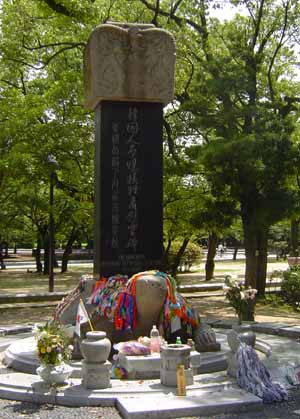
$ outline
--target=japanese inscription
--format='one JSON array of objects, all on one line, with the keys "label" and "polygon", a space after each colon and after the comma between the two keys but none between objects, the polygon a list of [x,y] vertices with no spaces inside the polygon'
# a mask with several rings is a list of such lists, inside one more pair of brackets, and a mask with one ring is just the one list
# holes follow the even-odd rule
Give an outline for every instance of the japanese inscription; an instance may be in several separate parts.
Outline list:
[{"label": "japanese inscription", "polygon": [[137,149],[139,145],[138,133],[139,133],[138,115],[138,111],[137,107],[129,107],[128,116],[128,120],[126,130],[129,136],[127,143],[127,159],[126,163],[127,173],[127,188],[128,208],[127,212],[128,232],[128,240],[125,248],[131,249],[136,253],[138,242],[138,210],[137,206],[138,190],[138,176]]},{"label": "japanese inscription", "polygon": [[119,124],[114,122],[112,125],[112,196],[112,209],[111,214],[112,232],[111,247],[116,250],[119,246],[119,236],[120,214],[119,189],[120,185],[119,183],[120,171],[120,151],[119,147],[120,143]]},{"label": "japanese inscription", "polygon": [[95,259],[96,272],[106,276],[118,273],[130,275],[148,269],[160,269],[162,256],[162,105],[157,103],[125,102],[104,102],[96,110],[96,119],[100,128],[97,135],[96,154],[96,166],[100,165],[100,169],[95,176],[96,200],[95,204],[96,234]]}]

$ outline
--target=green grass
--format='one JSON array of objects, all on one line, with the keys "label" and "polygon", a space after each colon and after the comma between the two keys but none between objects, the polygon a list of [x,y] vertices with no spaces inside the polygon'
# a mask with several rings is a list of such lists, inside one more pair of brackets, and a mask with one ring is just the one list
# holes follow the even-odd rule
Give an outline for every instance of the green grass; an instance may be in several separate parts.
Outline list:
[{"label": "green grass", "polygon": [[[7,270],[0,270],[0,293],[39,292],[43,292],[48,291],[49,285],[49,280],[47,275],[29,272],[22,270],[7,269]],[[83,266],[77,266],[70,268],[68,272],[62,274],[57,270],[54,275],[54,291],[67,291],[73,289],[78,283],[82,274],[92,274],[92,268]]]}]

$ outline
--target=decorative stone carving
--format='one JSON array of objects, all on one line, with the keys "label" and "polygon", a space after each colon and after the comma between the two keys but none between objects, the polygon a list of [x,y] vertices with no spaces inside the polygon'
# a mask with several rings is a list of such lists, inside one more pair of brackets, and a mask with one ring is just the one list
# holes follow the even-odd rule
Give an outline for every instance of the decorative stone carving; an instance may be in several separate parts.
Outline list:
[{"label": "decorative stone carving", "polygon": [[214,331],[210,326],[203,322],[201,322],[201,327],[200,327],[195,330],[194,335],[195,349],[199,352],[210,352],[219,351],[220,349],[220,343],[216,341],[216,335]]},{"label": "decorative stone carving", "polygon": [[86,334],[86,338],[81,342],[80,346],[84,359],[82,362],[82,386],[88,389],[101,389],[110,387],[111,363],[107,359],[109,355],[111,347],[111,342],[106,337],[106,333],[102,331],[91,331]]},{"label": "decorative stone carving", "polygon": [[110,377],[111,373],[111,362],[107,361],[103,363],[91,363],[84,360],[82,362],[82,386],[87,389],[102,389],[111,387]]},{"label": "decorative stone carving", "polygon": [[126,24],[109,23],[98,26],[92,33],[85,50],[84,63],[85,91],[85,106],[90,109],[94,109],[101,100],[125,100],[158,102],[166,104],[173,100],[175,56],[175,42],[173,36],[168,32],[150,25]]},{"label": "decorative stone carving", "polygon": [[162,346],[161,351],[161,365],[160,374],[161,384],[168,386],[177,386],[177,366],[183,364],[186,381],[186,385],[193,385],[193,372],[190,366],[190,355],[191,349],[189,345],[181,344],[172,344],[168,345]]},{"label": "decorative stone carving", "polygon": [[37,374],[41,377],[44,382],[49,385],[64,384],[65,384],[67,379],[71,376],[73,368],[68,364],[62,363],[58,365],[49,365],[41,364],[36,370]]},{"label": "decorative stone carving", "polygon": [[[76,308],[80,298],[85,302],[87,310],[91,318],[92,323],[95,330],[105,331],[108,339],[113,343],[135,339],[141,336],[149,336],[152,326],[157,323],[167,295],[167,284],[164,278],[146,273],[137,281],[136,288],[136,297],[137,321],[134,330],[116,330],[114,322],[98,313],[96,305],[86,303],[96,282],[92,277],[83,278],[80,282],[79,286],[68,295],[58,306],[55,312],[55,318],[65,324],[75,324],[76,316]],[[203,322],[201,321],[199,325],[192,329],[192,333],[196,350],[200,352],[213,351],[220,350],[220,345],[216,340],[216,336],[213,330]],[[87,322],[81,329],[83,335],[90,330]],[[188,337],[183,329],[183,342]]]},{"label": "decorative stone carving", "polygon": [[86,333],[86,339],[82,340],[80,344],[81,353],[87,362],[97,363],[101,363],[106,362],[109,356],[111,348],[111,344],[110,340],[106,338],[106,332],[102,331],[91,331]]}]

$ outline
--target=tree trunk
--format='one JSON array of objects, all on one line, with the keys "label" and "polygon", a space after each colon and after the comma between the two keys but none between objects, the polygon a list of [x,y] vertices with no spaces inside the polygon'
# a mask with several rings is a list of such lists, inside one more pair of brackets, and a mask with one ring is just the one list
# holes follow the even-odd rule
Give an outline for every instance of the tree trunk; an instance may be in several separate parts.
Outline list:
[{"label": "tree trunk", "polygon": [[183,241],[176,255],[171,267],[171,272],[172,276],[176,276],[178,268],[179,264],[180,266],[181,259],[188,244],[190,239],[186,237]]},{"label": "tree trunk", "polygon": [[3,249],[1,241],[0,244],[0,266],[1,270],[7,269],[6,268],[6,267],[3,256]]},{"label": "tree trunk", "polygon": [[59,266],[58,259],[55,251],[56,247],[56,243],[54,240],[53,256],[53,264],[54,268],[58,268]]},{"label": "tree trunk", "polygon": [[71,256],[72,251],[72,247],[74,242],[76,238],[76,232],[75,228],[73,228],[70,235],[63,254],[62,258],[61,273],[67,272],[68,266],[68,262],[70,254]]},{"label": "tree trunk", "polygon": [[9,256],[9,245],[7,241],[5,244],[5,253],[4,257],[8,258]]},{"label": "tree trunk", "polygon": [[42,273],[43,271],[43,266],[41,260],[41,239],[40,234],[38,234],[37,243],[37,247],[35,251],[36,269],[36,270],[38,273]]},{"label": "tree trunk", "polygon": [[169,254],[172,242],[171,238],[169,236],[168,240],[167,245],[164,249],[163,255],[162,266],[163,271],[169,271],[170,264],[169,257],[170,256]]},{"label": "tree trunk", "polygon": [[46,233],[43,238],[44,248],[44,266],[43,273],[44,275],[48,275],[49,273],[49,238],[48,233]]},{"label": "tree trunk", "polygon": [[255,227],[248,223],[243,222],[244,235],[245,257],[246,257],[245,270],[245,284],[254,288],[258,287],[257,286],[257,240],[256,231]]},{"label": "tree trunk", "polygon": [[298,244],[299,234],[299,224],[300,220],[292,219],[291,222],[290,235],[291,233],[291,252],[290,256],[297,257],[299,256]]},{"label": "tree trunk", "polygon": [[234,249],[233,256],[233,260],[236,261],[237,260],[238,246],[235,246]]},{"label": "tree trunk", "polygon": [[245,283],[248,286],[258,289],[258,295],[264,295],[265,291],[267,267],[267,245],[268,227],[261,227],[257,230],[257,226],[250,223],[243,223],[244,233],[244,237],[246,260]]},{"label": "tree trunk", "polygon": [[267,272],[267,262],[268,240],[268,230],[267,228],[263,230],[265,231],[260,231],[258,234],[258,250],[257,273],[257,282],[256,280],[257,285],[258,295],[260,296],[264,296],[265,292]]},{"label": "tree trunk", "polygon": [[208,243],[207,260],[206,258],[205,271],[206,275],[205,280],[208,281],[212,279],[214,274],[214,269],[215,265],[214,260],[216,253],[217,243],[218,239],[217,235],[213,232],[209,234]]}]

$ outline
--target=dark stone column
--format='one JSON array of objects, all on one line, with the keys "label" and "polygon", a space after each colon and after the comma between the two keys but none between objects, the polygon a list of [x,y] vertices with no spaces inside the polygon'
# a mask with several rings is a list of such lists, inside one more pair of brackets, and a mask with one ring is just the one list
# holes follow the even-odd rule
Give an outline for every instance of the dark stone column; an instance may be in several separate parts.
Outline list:
[{"label": "dark stone column", "polygon": [[172,101],[174,97],[175,40],[170,33],[151,25],[108,22],[95,28],[89,38],[84,55],[84,73],[85,107],[95,110],[96,134],[95,161],[95,220],[94,273],[107,276],[118,273],[130,275],[149,269],[161,269],[163,244],[162,207],[163,194],[162,189],[162,143],[163,107]]},{"label": "dark stone column", "polygon": [[144,270],[161,268],[162,256],[162,141],[163,105],[159,103],[102,101],[95,109],[96,127],[95,186],[95,251],[95,272],[105,276],[120,273],[131,275]]}]

